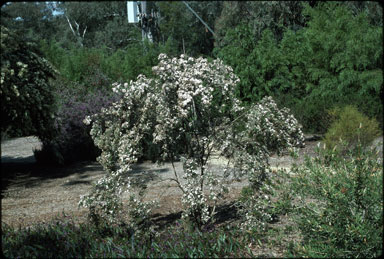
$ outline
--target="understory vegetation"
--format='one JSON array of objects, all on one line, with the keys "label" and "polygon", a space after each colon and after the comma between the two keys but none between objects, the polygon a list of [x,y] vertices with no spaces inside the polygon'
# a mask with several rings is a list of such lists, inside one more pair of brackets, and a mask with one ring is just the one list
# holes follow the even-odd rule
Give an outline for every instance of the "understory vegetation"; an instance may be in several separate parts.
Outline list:
[{"label": "understory vegetation", "polygon": [[[98,12],[83,13],[82,3],[58,3],[64,15],[43,19],[35,29],[24,16],[18,4],[7,4],[1,22],[1,88],[2,138],[35,135],[42,141],[42,150],[33,150],[37,163],[64,166],[81,161],[96,160],[103,166],[106,175],[94,183],[90,192],[79,198],[78,206],[88,209],[88,222],[78,224],[75,218],[63,213],[50,222],[25,228],[12,227],[2,222],[2,251],[6,257],[80,258],[239,257],[380,257],[383,249],[383,155],[371,148],[372,141],[382,134],[383,124],[383,43],[382,24],[374,10],[382,5],[333,2],[257,2],[197,3],[191,4],[215,30],[215,42],[192,16],[184,15],[181,2],[151,2],[152,8],[161,10],[163,16],[158,29],[165,33],[156,35],[154,42],[142,41],[135,25],[121,26],[127,20],[119,2],[106,6],[101,2],[88,5]],[[156,200],[145,201],[145,191],[148,187],[130,179],[132,166],[144,160],[171,164],[182,204],[177,215],[167,215],[160,219],[153,214],[153,209],[159,205]],[[305,132],[321,135],[316,155],[285,170],[270,167],[270,155],[297,154],[298,149],[305,146]],[[225,204],[232,182],[243,180],[249,183],[229,206]],[[213,153],[229,162],[218,173],[208,166]],[[78,25],[76,42],[71,32],[75,35],[70,19]],[[53,31],[62,31],[68,22],[71,27],[61,36]],[[182,163],[182,170],[176,171],[175,163]],[[49,38],[41,37],[40,30],[45,30]],[[111,15],[98,15],[107,11],[112,8]],[[123,193],[129,194],[124,202]]]}]

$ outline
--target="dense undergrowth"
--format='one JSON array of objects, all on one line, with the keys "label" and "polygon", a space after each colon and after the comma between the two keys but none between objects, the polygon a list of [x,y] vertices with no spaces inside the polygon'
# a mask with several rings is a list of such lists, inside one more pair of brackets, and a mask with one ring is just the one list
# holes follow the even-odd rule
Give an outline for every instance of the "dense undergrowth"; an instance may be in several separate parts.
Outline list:
[{"label": "dense undergrowth", "polygon": [[295,217],[300,230],[304,237],[303,242],[297,245],[293,253],[297,256],[324,257],[360,257],[365,258],[378,257],[382,254],[383,244],[383,171],[382,161],[376,151],[364,147],[358,142],[354,147],[345,152],[323,149],[318,150],[319,156],[307,160],[302,166],[293,166],[292,171],[293,175],[291,188],[299,199]]},{"label": "dense undergrowth", "polygon": [[87,223],[77,225],[64,214],[60,219],[54,220],[48,225],[38,225],[29,229],[17,230],[7,226],[3,225],[2,246],[4,255],[9,258],[24,257],[65,258],[71,257],[82,258],[88,257],[95,258],[101,257],[114,258],[137,258],[200,257],[245,257],[249,251],[244,250],[244,246],[239,239],[239,232],[232,228],[222,229],[207,228],[202,230],[194,230],[182,224],[179,220],[168,225],[167,229],[154,233],[147,233],[141,236],[135,236],[129,228],[122,226],[109,226],[105,225],[96,227]]}]

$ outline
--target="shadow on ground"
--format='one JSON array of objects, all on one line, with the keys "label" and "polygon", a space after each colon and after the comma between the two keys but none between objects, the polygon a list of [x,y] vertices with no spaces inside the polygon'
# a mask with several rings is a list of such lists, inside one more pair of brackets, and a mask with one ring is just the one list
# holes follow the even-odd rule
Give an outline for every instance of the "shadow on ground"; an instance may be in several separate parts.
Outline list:
[{"label": "shadow on ground", "polygon": [[32,164],[30,163],[35,163],[35,160],[34,155],[30,155],[32,156],[25,157],[21,157],[3,156],[1,158],[1,163],[27,163]]},{"label": "shadow on ground", "polygon": [[[11,186],[16,187],[32,188],[41,186],[45,183],[54,180],[68,177],[72,175],[76,174],[75,178],[71,178],[61,185],[67,187],[77,185],[90,185],[92,181],[88,178],[94,174],[103,174],[104,172],[103,167],[98,162],[92,161],[84,161],[65,166],[59,166],[51,164],[44,164],[36,163],[33,157],[27,157],[19,158],[3,156],[1,162],[1,196],[3,199],[5,190]],[[140,163],[132,166],[132,171],[129,172],[130,177],[143,184],[158,179],[160,174],[169,172],[170,169],[166,168],[153,168],[152,164],[144,163]]]},{"label": "shadow on ground", "polygon": [[[67,177],[75,173],[80,175],[80,178],[87,173],[99,171],[103,170],[101,166],[98,163],[90,161],[77,163],[69,166],[60,167],[44,164],[39,164],[32,162],[25,162],[25,158],[19,159],[15,158],[11,160],[2,159],[1,164],[1,197],[3,197],[4,192],[10,185],[19,186],[25,186],[26,188],[30,188],[38,186],[42,184],[46,181],[49,181],[55,179]],[[71,185],[78,184],[84,184],[84,181],[78,180],[80,181],[70,183]]]},{"label": "shadow on ground", "polygon": [[[239,217],[237,213],[237,209],[235,205],[235,202],[230,202],[230,203],[219,205],[216,210],[217,210],[217,214],[215,216],[215,222],[212,224],[215,225],[229,224],[239,219]],[[178,220],[181,219],[182,212],[180,211],[178,212],[172,213],[165,215],[157,214],[153,215],[153,221],[159,228],[160,229],[165,229],[167,226],[172,225]]]}]

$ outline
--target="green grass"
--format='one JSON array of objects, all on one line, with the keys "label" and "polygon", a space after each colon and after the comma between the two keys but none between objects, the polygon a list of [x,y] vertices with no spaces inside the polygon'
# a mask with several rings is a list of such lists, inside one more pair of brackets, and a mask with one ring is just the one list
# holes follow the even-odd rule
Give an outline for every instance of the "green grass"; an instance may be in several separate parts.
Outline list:
[{"label": "green grass", "polygon": [[201,231],[191,229],[177,221],[163,230],[156,233],[148,233],[139,237],[133,236],[128,229],[122,226],[110,227],[106,226],[100,227],[84,223],[77,226],[73,221],[64,219],[56,220],[44,225],[40,224],[28,229],[16,229],[3,224],[2,229],[2,249],[5,256],[10,258],[25,257],[54,258],[64,258],[71,257],[82,258],[86,257],[133,258],[144,258],[195,257],[208,257],[212,258],[233,257],[248,257],[245,247],[239,240],[239,234],[236,230],[228,228],[208,228]]}]

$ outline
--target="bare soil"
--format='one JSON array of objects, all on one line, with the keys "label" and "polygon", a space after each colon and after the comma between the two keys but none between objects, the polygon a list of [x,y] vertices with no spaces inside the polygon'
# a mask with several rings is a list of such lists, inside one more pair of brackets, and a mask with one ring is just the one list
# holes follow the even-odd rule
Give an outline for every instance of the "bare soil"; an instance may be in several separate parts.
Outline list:
[{"label": "bare soil", "polygon": [[[1,170],[2,174],[1,207],[1,222],[15,227],[19,226],[24,227],[37,223],[49,222],[59,214],[63,212],[70,215],[79,223],[86,221],[87,209],[77,207],[80,196],[88,194],[94,182],[101,178],[105,173],[101,165],[93,161],[79,163],[62,168],[36,164],[33,155],[33,149],[40,149],[40,143],[34,136],[3,141],[1,145]],[[181,193],[175,182],[167,180],[174,177],[172,166],[169,162],[161,166],[146,161],[135,166],[132,175],[146,182],[148,187],[145,200],[158,200],[160,206],[154,212],[158,218],[179,217],[181,209]],[[231,185],[231,190],[222,208],[228,207],[238,197],[241,190],[248,183],[244,178],[243,182],[234,181]],[[286,155],[281,157],[273,156],[269,159],[273,168],[289,168],[294,161],[290,156]],[[299,150],[299,158],[297,163],[303,162],[305,155],[314,156],[316,146],[320,141],[306,141],[306,147]],[[222,168],[223,161],[214,157],[210,162],[210,166],[219,173]],[[182,166],[179,161],[175,166],[177,171],[181,172]],[[382,137],[377,140],[382,152]],[[123,201],[127,198],[125,194]]]}]

